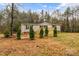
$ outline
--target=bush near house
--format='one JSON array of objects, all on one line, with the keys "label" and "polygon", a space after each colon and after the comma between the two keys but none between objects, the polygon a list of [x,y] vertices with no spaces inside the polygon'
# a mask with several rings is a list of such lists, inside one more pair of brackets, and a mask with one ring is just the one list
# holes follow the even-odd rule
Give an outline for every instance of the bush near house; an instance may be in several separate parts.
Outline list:
[{"label": "bush near house", "polygon": [[41,28],[40,31],[40,38],[43,38],[44,32],[42,27],[39,28]]},{"label": "bush near house", "polygon": [[5,39],[6,38],[10,37],[10,33],[9,30],[5,30],[4,35]]},{"label": "bush near house", "polygon": [[45,36],[48,36],[48,26],[46,26],[45,29]]},{"label": "bush near house", "polygon": [[30,29],[29,35],[31,40],[34,40],[35,34],[33,28],[33,24],[32,26],[31,24]]},{"label": "bush near house", "polygon": [[21,26],[21,23],[19,22],[17,23],[13,26],[13,32],[15,32],[16,33]]},{"label": "bush near house", "polygon": [[54,37],[57,37],[57,27],[55,25],[53,33]]},{"label": "bush near house", "polygon": [[20,40],[21,38],[21,29],[18,29],[17,34],[17,39]]}]

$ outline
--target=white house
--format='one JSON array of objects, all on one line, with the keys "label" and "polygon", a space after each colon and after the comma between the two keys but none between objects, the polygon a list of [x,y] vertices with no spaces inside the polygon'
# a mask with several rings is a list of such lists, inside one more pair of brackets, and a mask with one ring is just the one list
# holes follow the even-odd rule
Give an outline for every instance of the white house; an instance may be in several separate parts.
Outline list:
[{"label": "white house", "polygon": [[[24,24],[26,23],[21,24],[21,33],[28,33],[29,31],[30,25],[33,25],[33,28],[35,32],[39,30],[41,25],[42,26],[45,27],[43,26],[48,26],[49,29],[50,27],[50,29],[54,27],[55,25],[56,24],[52,24],[45,22],[42,23],[36,24],[32,23],[31,24],[29,23],[28,23]],[[57,29],[57,31],[61,31],[61,29],[60,25],[56,25]]]}]

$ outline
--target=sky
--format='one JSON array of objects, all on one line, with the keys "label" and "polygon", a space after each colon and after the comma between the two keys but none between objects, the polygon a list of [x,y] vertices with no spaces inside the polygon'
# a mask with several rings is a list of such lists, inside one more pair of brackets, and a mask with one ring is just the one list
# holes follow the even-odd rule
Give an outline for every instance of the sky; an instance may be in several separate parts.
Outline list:
[{"label": "sky", "polygon": [[[28,11],[30,8],[33,12],[34,11],[40,12],[43,8],[43,10],[51,12],[51,11],[56,10],[61,10],[59,11],[64,12],[64,10],[68,7],[73,7],[78,5],[79,7],[79,3],[18,3],[17,5],[19,9],[19,10],[24,11]],[[0,10],[4,9],[5,7],[8,3],[0,3]]]},{"label": "sky", "polygon": [[43,10],[41,9],[45,10],[49,10],[54,9],[59,5],[61,4],[57,3],[30,3],[32,4],[26,3],[28,4],[22,4],[20,5],[24,7],[24,9],[29,10],[29,9],[34,10]]},{"label": "sky", "polygon": [[40,11],[42,10],[51,12],[51,11],[55,10],[59,9],[57,10],[64,11],[65,8],[61,8],[64,7],[65,7],[65,5],[60,3],[24,3],[26,4],[22,3],[24,4],[20,4],[19,8],[21,9],[19,10],[23,10],[26,11],[30,9],[33,11],[41,12]]}]

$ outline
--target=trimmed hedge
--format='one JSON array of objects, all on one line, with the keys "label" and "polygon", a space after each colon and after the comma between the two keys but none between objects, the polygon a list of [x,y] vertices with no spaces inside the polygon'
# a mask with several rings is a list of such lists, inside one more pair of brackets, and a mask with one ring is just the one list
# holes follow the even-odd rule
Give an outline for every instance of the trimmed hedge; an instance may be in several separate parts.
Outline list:
[{"label": "trimmed hedge", "polygon": [[33,28],[33,24],[32,26],[31,24],[30,29],[29,35],[31,40],[34,40],[35,34]]},{"label": "trimmed hedge", "polygon": [[21,38],[21,29],[18,29],[17,34],[17,39],[20,40]]},{"label": "trimmed hedge", "polygon": [[55,25],[53,33],[54,37],[57,37],[57,27]]},{"label": "trimmed hedge", "polygon": [[45,36],[48,36],[48,26],[46,26],[45,29]]},{"label": "trimmed hedge", "polygon": [[40,31],[40,38],[43,38],[44,32],[42,27],[39,28],[41,28]]}]

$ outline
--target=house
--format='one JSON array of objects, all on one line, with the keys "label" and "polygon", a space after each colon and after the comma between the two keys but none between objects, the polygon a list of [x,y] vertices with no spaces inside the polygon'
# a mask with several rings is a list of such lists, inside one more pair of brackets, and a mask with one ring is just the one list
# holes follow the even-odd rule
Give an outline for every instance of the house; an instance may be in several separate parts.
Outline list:
[{"label": "house", "polygon": [[42,23],[22,23],[21,26],[21,34],[22,32],[23,36],[27,36],[29,32],[30,25],[33,25],[34,32],[38,32],[40,28],[40,26],[42,26],[44,30],[46,25],[47,26],[49,27],[47,28],[52,30],[52,29],[55,25],[57,27],[57,31],[61,31],[61,29],[60,25],[52,24],[45,21]]},{"label": "house", "polygon": [[[51,24],[46,22],[37,24],[31,23],[32,24],[28,23],[25,23],[21,24],[21,33],[29,32],[30,25],[34,25],[33,26],[34,31],[38,31],[40,28],[40,26],[45,27],[43,26],[48,26],[48,28],[51,28],[55,26],[55,24]],[[61,31],[61,29],[60,25],[56,25],[57,29],[57,31]]]}]

